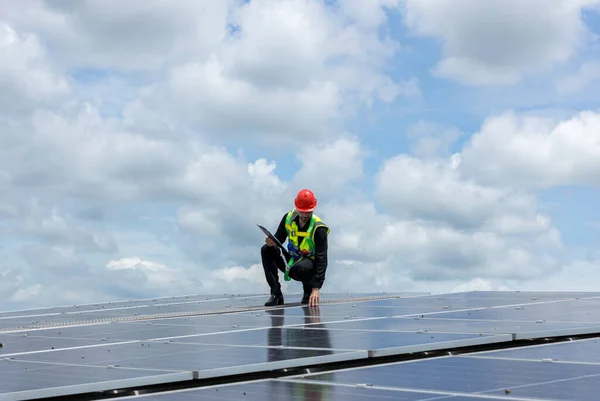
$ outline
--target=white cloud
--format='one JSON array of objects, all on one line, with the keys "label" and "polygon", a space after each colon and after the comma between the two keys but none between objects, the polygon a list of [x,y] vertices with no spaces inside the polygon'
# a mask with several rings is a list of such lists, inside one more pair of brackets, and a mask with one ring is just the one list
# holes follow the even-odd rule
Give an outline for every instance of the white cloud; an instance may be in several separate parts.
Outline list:
[{"label": "white cloud", "polygon": [[[282,90],[278,88],[262,88],[245,80],[226,76],[223,63],[214,56],[206,62],[195,62],[172,69],[169,85],[169,92],[178,99],[175,113],[211,131],[218,130],[236,136],[243,136],[249,134],[257,134],[255,127],[281,135],[300,135],[312,137],[324,133],[317,128],[327,123],[328,119],[337,113],[339,98],[338,88],[331,81],[319,82],[309,82],[295,90]],[[304,110],[301,115],[294,110]],[[236,118],[227,118],[233,114]]]},{"label": "white cloud", "polygon": [[124,269],[138,270],[148,272],[165,272],[170,271],[168,267],[164,265],[149,261],[144,261],[137,257],[132,258],[125,258],[118,260],[112,260],[107,263],[106,268],[109,270],[126,270]]},{"label": "white cloud", "polygon": [[165,264],[148,260],[144,260],[136,256],[134,257],[128,257],[117,260],[110,260],[106,265],[106,273],[99,273],[104,279],[112,281],[110,287],[129,293],[135,293],[137,297],[142,297],[149,296],[158,292],[174,294],[179,293],[200,292],[200,287],[194,277],[189,274],[190,272],[177,267],[172,267]]},{"label": "white cloud", "polygon": [[437,76],[457,81],[463,84],[479,86],[492,85],[509,85],[517,83],[523,75],[539,71],[548,71],[554,64],[567,61],[573,56],[585,40],[587,31],[581,17],[582,8],[598,4],[598,1],[544,0],[490,0],[483,2],[476,0],[404,0],[406,24],[418,35],[429,36],[439,39],[443,50],[443,57],[433,70]]},{"label": "white cloud", "polygon": [[524,291],[570,291],[597,292],[597,285],[595,284],[600,277],[599,271],[600,261],[598,258],[574,258],[572,261],[564,262],[560,269],[553,274],[541,277],[535,280],[526,280],[510,279],[503,282],[504,284],[512,289],[518,289]]},{"label": "white cloud", "polygon": [[456,227],[471,228],[492,225],[509,228],[506,223],[512,221],[512,226],[532,227],[525,231],[535,227],[534,231],[542,231],[549,228],[544,219],[539,219],[536,210],[538,206],[535,197],[525,192],[515,192],[492,186],[482,186],[471,180],[463,179],[458,171],[452,167],[452,163],[445,159],[439,160],[425,161],[404,155],[399,155],[386,161],[382,166],[376,178],[376,195],[379,202],[389,210],[392,215],[404,218],[417,218],[448,222]]},{"label": "white cloud", "polygon": [[71,88],[66,79],[58,74],[51,64],[45,57],[45,51],[36,36],[29,34],[20,34],[10,25],[0,19],[0,122],[4,115],[13,115],[25,111],[30,111],[34,103],[47,105],[63,96],[68,94]]},{"label": "white cloud", "polygon": [[414,77],[396,83],[380,69],[395,53],[398,47],[393,40],[380,37],[379,28],[385,21],[377,16],[383,6],[394,6],[395,2],[381,2],[361,7],[372,15],[365,21],[365,15],[353,13],[352,4],[329,6],[319,1],[273,1],[253,0],[232,11],[230,23],[235,27],[235,32],[210,54],[193,57],[169,68],[167,83],[151,85],[139,101],[131,104],[131,118],[161,118],[186,122],[200,131],[236,139],[247,138],[268,139],[269,143],[298,143],[332,135],[339,129],[342,118],[364,106],[369,107],[378,101],[391,102],[401,95],[411,97],[419,94],[419,83]]},{"label": "white cloud", "polygon": [[102,252],[111,253],[117,251],[117,246],[112,236],[104,231],[95,231],[85,227],[72,216],[63,213],[55,207],[51,210],[47,210],[34,199],[31,203],[29,210],[24,210],[22,217],[22,225],[16,228],[13,234],[20,235],[34,236],[46,243],[61,246],[67,245],[71,246],[75,245],[89,252]]},{"label": "white cloud", "polygon": [[487,280],[478,277],[466,282],[461,284],[455,287],[451,292],[458,292],[481,291],[511,291],[512,289],[504,285],[496,286],[491,282]]},{"label": "white cloud", "polygon": [[31,0],[26,8],[18,1],[11,0],[0,6],[0,14],[13,21],[19,30],[34,31],[43,36],[45,43],[52,48],[57,61],[66,66],[80,66],[86,68],[138,70],[149,71],[156,70],[190,53],[205,54],[225,37],[228,8],[233,2],[226,0],[211,0],[199,2],[192,0],[185,0],[174,3],[166,0],[132,0],[125,3],[114,3],[100,4],[94,1],[63,1]]},{"label": "white cloud", "polygon": [[[212,281],[217,288],[226,288],[228,293],[241,293],[245,294],[252,293],[269,293],[269,288],[265,281],[265,277],[262,265],[258,264],[253,264],[247,268],[242,266],[233,266],[220,268],[212,272]],[[281,279],[282,291],[286,291],[291,286]]]},{"label": "white cloud", "polygon": [[[391,216],[387,219],[379,220],[356,243],[369,244],[369,251],[359,248],[359,252],[364,251],[369,255],[383,259],[383,255],[393,255],[393,259],[410,271],[413,278],[432,280],[438,279],[467,278],[475,276],[500,278],[517,277],[530,278],[556,271],[560,267],[555,255],[562,247],[560,235],[547,216],[540,213],[536,198],[531,194],[498,187],[483,186],[462,177],[450,160],[421,160],[405,155],[400,155],[387,160],[382,166],[375,180],[375,193],[378,201]],[[364,218],[366,214],[364,210],[359,214]]]},{"label": "white cloud", "polygon": [[[20,302],[29,300],[28,294],[31,294],[30,287],[32,291],[37,286],[26,287],[25,283],[25,279],[20,269],[10,268],[3,266],[0,272],[0,294],[4,299],[8,299]],[[2,262],[6,263],[6,259]]]},{"label": "white cloud", "polygon": [[340,138],[332,142],[325,143],[319,142],[309,143],[299,150],[297,158],[301,161],[301,167],[296,173],[293,179],[293,188],[309,188],[314,191],[318,198],[323,200],[330,199],[338,195],[340,190],[364,178],[363,161],[367,153],[356,138]]},{"label": "white cloud", "polygon": [[388,18],[384,10],[395,10],[399,8],[401,0],[374,0],[366,2],[361,0],[345,0],[336,3],[336,6],[340,7],[343,13],[347,15],[358,23],[359,26],[370,27],[382,25]]},{"label": "white cloud", "polygon": [[389,280],[395,281],[394,276],[408,277],[412,280],[437,281],[467,280],[473,277],[482,277],[503,279],[518,277],[525,280],[553,273],[561,267],[555,255],[560,245],[553,236],[556,230],[552,227],[534,232],[520,232],[514,237],[484,226],[467,229],[463,227],[454,227],[451,221],[428,222],[417,219],[396,217],[378,212],[372,204],[347,200],[322,207],[335,235],[331,235],[332,272],[348,273],[347,264],[354,265],[367,264],[380,266]]},{"label": "white cloud", "polygon": [[588,185],[595,186],[600,184],[600,115],[592,111],[582,111],[569,119],[560,121],[546,117],[521,116],[513,112],[508,112],[488,118],[477,133],[473,135],[461,152],[461,171],[466,175],[488,185],[496,185],[531,188],[543,188],[566,185]]},{"label": "white cloud", "polygon": [[28,302],[32,301],[35,297],[39,296],[42,287],[40,284],[36,284],[25,288],[20,288],[14,292],[10,298],[11,301],[21,303]]}]

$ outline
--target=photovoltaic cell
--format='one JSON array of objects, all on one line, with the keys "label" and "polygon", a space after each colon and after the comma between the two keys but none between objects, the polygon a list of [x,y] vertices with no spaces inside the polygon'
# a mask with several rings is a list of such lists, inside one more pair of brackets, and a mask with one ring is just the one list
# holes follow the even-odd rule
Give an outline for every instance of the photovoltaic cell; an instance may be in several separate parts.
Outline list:
[{"label": "photovoltaic cell", "polygon": [[119,323],[96,325],[77,326],[51,329],[42,329],[30,332],[24,338],[22,333],[5,334],[5,348],[0,350],[0,355],[9,350],[14,353],[12,344],[30,343],[36,346],[52,346],[58,348],[71,342],[71,345],[82,345],[98,343],[105,341],[144,340],[174,336],[216,333],[253,327],[223,326],[209,325],[205,326],[195,325],[176,326],[172,325],[153,325],[133,323]]},{"label": "photovoltaic cell", "polygon": [[214,345],[274,346],[347,350],[364,350],[371,351],[372,355],[379,355],[406,352],[427,351],[458,346],[482,344],[486,343],[508,341],[512,340],[511,335],[498,335],[456,334],[396,332],[342,331],[315,330],[307,328],[276,328],[246,331],[229,332],[212,335],[174,339],[175,343]]},{"label": "photovoltaic cell", "polygon": [[[598,394],[600,378],[597,374],[590,377],[567,378],[566,380],[559,379],[551,382],[531,384],[522,386],[513,390],[512,394],[517,394],[521,397],[531,399],[561,400],[570,401],[574,400],[581,401],[594,401],[598,399]],[[497,395],[501,394],[501,391],[491,391],[486,394]]]},{"label": "photovoltaic cell", "polygon": [[324,316],[321,312],[311,312],[306,308],[298,308],[303,310],[299,313],[295,312],[291,312],[291,309],[274,309],[266,311],[256,311],[244,313],[237,313],[176,318],[156,319],[149,321],[131,322],[131,324],[154,325],[210,325],[233,326],[260,327],[279,326],[288,324],[293,325],[318,322],[319,321],[339,321],[345,318]]},{"label": "photovoltaic cell", "polygon": [[472,319],[506,321],[534,321],[569,322],[600,323],[600,299],[588,300],[578,299],[580,300],[562,301],[554,301],[542,304],[527,305],[518,307],[504,307],[464,311],[452,311],[444,313],[432,314],[428,315],[429,318],[458,319]]},{"label": "photovoltaic cell", "polygon": [[[600,365],[568,364],[547,363],[540,361],[530,361],[472,358],[464,357],[448,357],[393,364],[310,375],[306,375],[296,378],[296,380],[308,380],[312,382],[333,383],[351,385],[364,384],[402,389],[408,388],[425,391],[451,392],[499,396],[507,397],[505,390],[510,390],[510,396],[519,397],[536,397],[548,399],[589,400],[597,399],[598,383],[600,379]],[[557,398],[555,390],[560,383],[569,391],[562,391],[565,398]],[[589,386],[591,379],[595,379],[595,388]]]},{"label": "photovoltaic cell", "polygon": [[440,309],[444,307],[450,307],[454,309],[475,308],[509,305],[525,305],[543,302],[576,299],[573,297],[562,297],[558,296],[546,297],[541,297],[533,295],[514,293],[505,296],[481,295],[476,292],[468,293],[446,294],[438,296],[430,296],[403,298],[396,298],[368,301],[367,306],[375,307],[421,306]]},{"label": "photovoltaic cell", "polygon": [[180,372],[122,369],[89,366],[44,364],[2,360],[0,364],[0,397],[3,401],[28,399],[82,393],[82,392],[107,390],[117,387],[137,386],[147,384],[164,383],[190,380],[194,377],[192,372]]},{"label": "photovoltaic cell", "polygon": [[195,295],[131,300],[115,301],[77,305],[61,306],[45,308],[12,311],[0,312],[0,319],[3,318],[21,316],[35,316],[60,314],[92,313],[96,311],[103,311],[124,309],[134,310],[138,308],[157,307],[180,304],[206,304],[208,305],[220,302],[244,302],[245,298],[252,299],[261,299],[255,294],[248,296],[216,295]]},{"label": "photovoltaic cell", "polygon": [[378,319],[356,320],[311,324],[310,327],[316,329],[341,330],[355,330],[378,331],[432,332],[484,334],[527,334],[529,339],[536,335],[545,336],[549,333],[563,331],[572,333],[576,331],[583,332],[600,332],[600,324],[586,323],[575,323],[531,322],[527,321],[515,322],[494,321],[470,319],[463,320],[420,318],[382,318]]},{"label": "photovoltaic cell", "polygon": [[471,355],[474,357],[497,358],[504,358],[527,359],[536,361],[549,360],[560,362],[589,363],[595,363],[600,364],[600,338],[585,339],[551,344],[546,344],[527,347],[504,350],[500,350],[481,352]]},{"label": "photovoltaic cell", "polygon": [[580,292],[558,291],[471,291],[469,292],[459,292],[444,294],[442,296],[447,299],[458,298],[475,298],[496,299],[515,298],[530,299],[547,300],[572,299],[593,297],[600,296],[600,292]]},{"label": "photovoltaic cell", "polygon": [[[321,305],[319,308],[321,316],[334,317],[339,319],[350,318],[381,317],[389,317],[407,315],[421,313],[425,309],[429,312],[438,312],[441,310],[436,308],[414,307],[406,306],[408,307],[372,307],[367,304],[357,303],[353,304],[349,303],[347,304]],[[286,315],[296,315],[300,316],[304,313],[296,308],[291,308],[286,310]]]},{"label": "photovoltaic cell", "polygon": [[[218,369],[226,369],[219,374],[227,374],[251,372],[261,369],[269,369],[264,364],[283,367],[305,364],[343,360],[347,358],[366,357],[366,352],[338,352],[331,350],[321,350],[225,346],[152,342],[134,342],[76,349],[63,350],[34,354],[14,355],[14,359],[19,361],[40,362],[59,364],[70,364],[91,365],[101,367],[116,365],[123,368],[190,371],[188,370],[206,371]],[[202,376],[207,376],[211,372],[204,372]]]},{"label": "photovoltaic cell", "polygon": [[146,305],[150,304],[159,305],[177,302],[196,301],[208,301],[218,299],[228,299],[228,297],[220,295],[193,295],[191,296],[183,296],[143,299],[126,300],[84,304],[79,305],[57,306],[53,307],[11,311],[6,311],[0,312],[0,317],[6,317],[23,315],[63,313],[74,312],[83,312],[87,310],[92,310],[125,307],[133,307]]},{"label": "photovoltaic cell", "polygon": [[[404,292],[384,293],[380,292],[372,293],[361,293],[359,294],[346,292],[344,293],[335,293],[323,292],[319,295],[321,300],[342,300],[356,298],[383,297],[381,296],[391,297],[410,298],[420,296],[428,296],[430,293],[420,292]],[[288,301],[289,296],[294,297],[300,295],[299,301],[302,296],[302,293],[294,293],[290,294],[286,294],[286,301]]]},{"label": "photovoltaic cell", "polygon": [[90,339],[72,338],[49,337],[39,336],[32,333],[26,336],[20,335],[2,335],[1,340],[3,346],[0,350],[0,357],[10,354],[26,352],[45,351],[55,349],[70,347],[74,347],[90,345],[101,343],[101,340]]}]

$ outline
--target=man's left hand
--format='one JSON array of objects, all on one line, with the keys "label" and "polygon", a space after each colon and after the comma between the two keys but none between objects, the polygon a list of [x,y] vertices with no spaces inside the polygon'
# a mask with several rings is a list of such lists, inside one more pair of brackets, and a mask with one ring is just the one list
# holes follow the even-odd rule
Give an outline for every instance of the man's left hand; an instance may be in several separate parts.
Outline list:
[{"label": "man's left hand", "polygon": [[309,301],[308,306],[310,307],[319,305],[319,301],[320,293],[318,288],[313,288],[309,298]]}]

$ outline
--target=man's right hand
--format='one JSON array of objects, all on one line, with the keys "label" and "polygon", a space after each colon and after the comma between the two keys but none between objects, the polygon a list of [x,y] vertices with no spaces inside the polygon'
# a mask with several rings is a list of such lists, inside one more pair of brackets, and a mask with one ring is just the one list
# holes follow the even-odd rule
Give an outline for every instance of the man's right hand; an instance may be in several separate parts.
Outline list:
[{"label": "man's right hand", "polygon": [[276,244],[270,237],[266,237],[265,240],[266,245],[271,246],[276,246]]}]

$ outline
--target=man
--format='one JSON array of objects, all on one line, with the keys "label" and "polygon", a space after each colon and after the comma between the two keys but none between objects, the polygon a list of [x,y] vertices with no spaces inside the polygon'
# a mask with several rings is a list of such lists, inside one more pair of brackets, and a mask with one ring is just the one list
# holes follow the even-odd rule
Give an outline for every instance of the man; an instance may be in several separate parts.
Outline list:
[{"label": "man", "polygon": [[283,244],[287,237],[290,257],[286,257],[271,239],[267,237],[261,249],[261,257],[266,279],[271,289],[271,296],[264,306],[283,305],[284,299],[279,281],[278,269],[285,273],[287,263],[289,267],[289,277],[303,284],[303,297],[301,303],[310,306],[315,306],[319,305],[320,290],[324,282],[328,261],[327,257],[328,247],[327,239],[330,230],[320,218],[313,213],[318,202],[312,191],[303,188],[297,195],[294,202],[296,207],[283,216],[274,236]]}]

